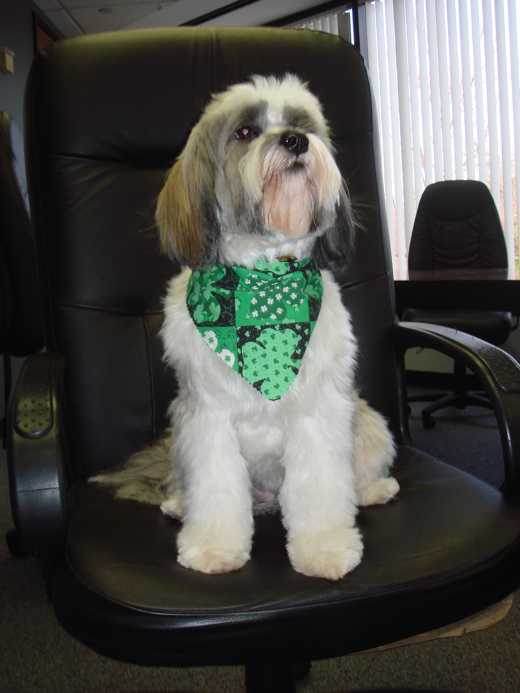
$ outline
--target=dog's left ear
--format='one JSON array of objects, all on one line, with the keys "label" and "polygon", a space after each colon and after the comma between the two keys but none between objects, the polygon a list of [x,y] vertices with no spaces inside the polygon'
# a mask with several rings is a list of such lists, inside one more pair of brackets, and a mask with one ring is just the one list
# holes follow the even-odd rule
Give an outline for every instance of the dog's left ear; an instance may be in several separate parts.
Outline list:
[{"label": "dog's left ear", "polygon": [[328,230],[317,238],[313,251],[313,260],[320,269],[328,269],[334,272],[344,267],[349,263],[353,253],[355,232],[355,223],[348,193],[342,188],[336,205],[334,222]]},{"label": "dog's left ear", "polygon": [[216,263],[220,236],[220,225],[217,218],[217,210],[218,204],[215,192],[215,180],[217,165],[215,159],[215,152],[210,139],[201,138],[200,126],[193,131],[183,152],[169,173],[164,187],[159,197],[156,212],[156,218],[162,251],[174,259],[193,268],[200,268],[209,266]]}]

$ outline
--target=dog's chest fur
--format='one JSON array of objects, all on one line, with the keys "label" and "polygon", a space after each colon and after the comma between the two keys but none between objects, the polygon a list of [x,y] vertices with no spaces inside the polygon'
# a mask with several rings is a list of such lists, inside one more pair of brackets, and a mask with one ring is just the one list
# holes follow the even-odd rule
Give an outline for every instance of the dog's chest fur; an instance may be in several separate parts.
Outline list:
[{"label": "dog's chest fur", "polygon": [[294,436],[294,418],[299,420],[298,425],[305,426],[306,418],[313,419],[321,403],[333,397],[347,398],[351,396],[356,355],[356,344],[351,327],[350,317],[342,302],[339,288],[328,271],[323,272],[323,296],[322,307],[297,377],[282,399],[271,402],[210,350],[190,317],[186,304],[186,290],[191,271],[186,269],[170,281],[165,302],[165,318],[161,334],[164,342],[166,362],[176,370],[179,383],[179,393],[171,408],[173,428],[181,430],[184,421],[200,406],[199,398],[208,397],[221,404],[221,408],[215,408],[215,425],[218,426],[220,411],[224,411],[233,424],[242,456],[247,460],[250,477],[263,489],[276,492],[283,479],[283,456],[289,442],[288,431]]}]

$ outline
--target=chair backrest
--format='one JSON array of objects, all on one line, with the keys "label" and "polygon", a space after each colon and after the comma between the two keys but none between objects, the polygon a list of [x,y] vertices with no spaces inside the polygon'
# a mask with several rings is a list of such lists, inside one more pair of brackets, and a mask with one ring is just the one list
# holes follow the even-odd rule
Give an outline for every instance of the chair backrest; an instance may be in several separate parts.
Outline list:
[{"label": "chair backrest", "polygon": [[8,113],[0,112],[0,258],[1,306],[0,339],[1,353],[17,356],[24,356],[40,349],[43,345],[43,337],[38,302],[32,231],[28,208],[22,140],[22,136],[16,124]]},{"label": "chair backrest", "polygon": [[480,181],[466,180],[436,182],[427,186],[420,200],[412,233],[409,251],[408,266],[411,270],[470,269],[508,268],[507,248],[500,218],[494,200],[488,187]]},{"label": "chair backrest", "polygon": [[99,35],[58,42],[37,54],[26,87],[26,149],[32,213],[35,226],[46,346],[66,355],[65,390],[69,446],[79,478],[114,464],[160,435],[166,423],[165,410],[175,391],[174,376],[166,370],[157,333],[162,320],[162,299],[167,279],[179,269],[159,253],[153,222],[154,205],[168,170],[211,95],[254,74],[298,74],[321,100],[332,130],[338,162],[365,227],[358,234],[354,261],[336,276],[352,315],[360,346],[358,384],[364,396],[399,428],[398,374],[391,335],[395,311],[390,256],[379,185],[379,160],[370,85],[363,60],[355,48],[336,37],[308,30],[176,28]]}]

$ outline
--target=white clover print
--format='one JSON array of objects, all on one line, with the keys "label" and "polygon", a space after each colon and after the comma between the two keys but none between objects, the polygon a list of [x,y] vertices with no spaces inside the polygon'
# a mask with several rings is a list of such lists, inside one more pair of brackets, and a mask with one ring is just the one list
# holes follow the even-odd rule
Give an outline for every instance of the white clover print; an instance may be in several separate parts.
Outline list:
[{"label": "white clover print", "polygon": [[216,352],[219,357],[226,363],[232,368],[235,362],[235,356],[231,351],[227,349],[223,349],[222,351],[218,352]]},{"label": "white clover print", "polygon": [[212,350],[216,349],[218,345],[218,340],[214,331],[205,331],[203,337],[204,340]]}]

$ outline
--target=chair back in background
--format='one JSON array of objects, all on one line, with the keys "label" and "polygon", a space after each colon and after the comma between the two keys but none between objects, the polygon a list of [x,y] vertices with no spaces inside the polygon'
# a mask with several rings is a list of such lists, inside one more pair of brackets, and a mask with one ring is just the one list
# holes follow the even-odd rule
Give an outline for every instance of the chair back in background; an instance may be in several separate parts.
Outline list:
[{"label": "chair back in background", "polygon": [[483,182],[471,180],[439,181],[428,186],[425,190],[420,200],[412,233],[409,252],[408,264],[409,270],[475,269],[508,268],[508,260],[506,243],[500,217],[490,190]]}]

